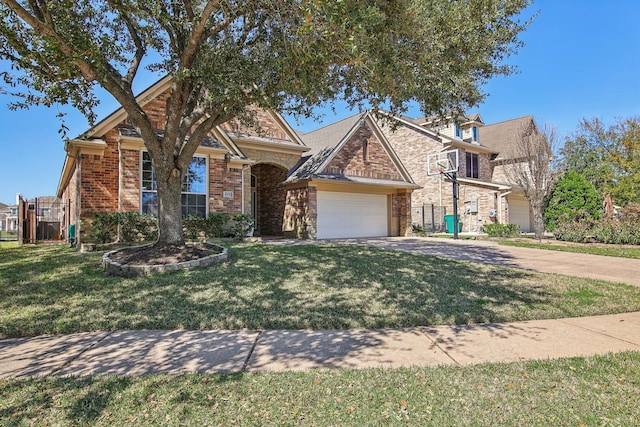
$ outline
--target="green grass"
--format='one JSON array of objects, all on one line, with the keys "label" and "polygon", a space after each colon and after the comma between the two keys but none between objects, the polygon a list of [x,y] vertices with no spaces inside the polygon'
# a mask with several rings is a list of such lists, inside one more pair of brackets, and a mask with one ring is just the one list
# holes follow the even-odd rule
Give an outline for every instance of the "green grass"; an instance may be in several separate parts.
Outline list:
[{"label": "green grass", "polygon": [[501,239],[497,241],[503,245],[539,249],[588,254],[628,258],[640,259],[640,246],[618,245],[590,244],[566,244],[553,241],[549,242],[544,241],[540,242],[533,241],[529,242],[518,240]]},{"label": "green grass", "polygon": [[637,425],[640,415],[637,392],[640,388],[640,352],[626,352],[613,355],[503,364],[486,364],[466,367],[448,366],[423,368],[316,371],[301,373],[167,376],[155,375],[136,378],[107,376],[76,378],[54,377],[0,381],[0,424],[5,426],[38,425],[109,426],[118,425],[210,426],[225,425],[260,426],[268,425],[347,426],[409,425],[414,426],[516,426],[529,425],[570,426]]},{"label": "green grass", "polygon": [[403,327],[422,325],[497,322],[605,314],[640,310],[640,288],[626,285],[445,259],[362,246],[332,245],[279,246],[258,244],[232,245],[228,263],[214,268],[145,278],[127,279],[105,275],[100,265],[101,253],[80,253],[65,246],[3,246],[0,250],[0,338],[102,330],[133,329],[311,329]]}]

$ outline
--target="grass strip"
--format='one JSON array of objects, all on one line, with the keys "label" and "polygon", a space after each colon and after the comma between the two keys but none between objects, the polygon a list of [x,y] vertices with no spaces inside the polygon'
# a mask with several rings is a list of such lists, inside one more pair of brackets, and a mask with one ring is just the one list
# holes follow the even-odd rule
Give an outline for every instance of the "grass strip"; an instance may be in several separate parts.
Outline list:
[{"label": "grass strip", "polygon": [[0,381],[0,424],[7,426],[32,425],[75,425],[79,426],[146,425],[182,426],[234,425],[253,426],[278,425],[307,425],[318,426],[351,425],[365,426],[394,425],[478,426],[565,425],[637,425],[640,415],[636,392],[640,387],[640,351],[602,356],[499,364],[487,364],[464,367],[449,366],[403,369],[380,369],[263,374],[150,376],[136,378],[108,376],[58,378],[54,377]]},{"label": "grass strip", "polygon": [[636,259],[640,259],[640,247],[636,246],[624,245],[585,244],[576,244],[552,242],[527,242],[519,240],[501,239],[497,241],[502,245],[528,248],[541,249],[565,252],[579,253]]}]

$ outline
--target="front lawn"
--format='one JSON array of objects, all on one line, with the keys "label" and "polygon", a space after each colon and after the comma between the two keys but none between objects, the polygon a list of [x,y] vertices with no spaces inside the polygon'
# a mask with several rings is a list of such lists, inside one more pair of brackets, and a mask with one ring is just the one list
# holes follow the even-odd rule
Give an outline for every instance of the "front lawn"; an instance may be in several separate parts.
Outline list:
[{"label": "front lawn", "polygon": [[449,366],[403,369],[378,369],[266,374],[147,376],[138,378],[107,376],[76,378],[53,377],[0,381],[0,424],[7,426],[32,425],[122,426],[128,425],[199,426],[237,425],[242,426],[369,426],[392,425],[428,426],[519,426],[528,425],[567,426],[637,426],[640,419],[638,392],[640,388],[640,352],[627,352],[605,356],[498,364],[487,364],[465,367]]},{"label": "front lawn", "polygon": [[345,245],[319,245],[277,246],[261,244],[232,245],[228,264],[208,269],[146,278],[127,279],[106,276],[100,266],[101,253],[80,253],[65,246],[1,246],[0,251],[0,338],[87,331],[126,329],[323,329],[365,327],[369,328],[509,321],[616,313],[640,310],[640,288],[601,281],[537,273],[523,270],[451,260],[368,247]]}]

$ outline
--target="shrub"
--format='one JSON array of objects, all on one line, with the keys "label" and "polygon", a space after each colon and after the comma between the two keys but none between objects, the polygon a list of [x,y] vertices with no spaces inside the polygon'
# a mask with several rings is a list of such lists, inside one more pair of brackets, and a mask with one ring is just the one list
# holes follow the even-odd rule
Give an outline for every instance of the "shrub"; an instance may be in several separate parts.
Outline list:
[{"label": "shrub", "polygon": [[115,241],[118,235],[118,227],[120,227],[120,236],[119,240],[122,242],[134,242],[154,240],[157,238],[157,221],[151,216],[134,212],[125,212],[123,213],[96,213],[91,224],[90,238],[97,243],[102,244]]},{"label": "shrub", "polygon": [[[90,235],[91,239],[97,243],[102,244],[115,241],[118,235],[118,225],[120,228],[120,242],[152,241],[158,239],[157,219],[149,215],[132,212],[124,213],[98,213],[94,215]],[[189,240],[203,240],[210,238],[231,237],[238,239],[245,237],[254,226],[254,220],[248,215],[238,215],[232,216],[222,213],[211,213],[208,218],[191,215],[183,217],[183,229],[184,237]]]},{"label": "shrub", "polygon": [[492,223],[483,225],[481,230],[489,236],[492,237],[514,237],[518,236],[521,232],[519,225],[515,224],[508,224]]},{"label": "shrub", "polygon": [[421,225],[417,224],[413,223],[415,224],[412,224],[412,231],[414,235],[420,236],[424,237],[427,234],[425,230]]},{"label": "shrub", "polygon": [[96,213],[93,218],[89,235],[91,239],[97,243],[103,244],[105,243],[114,241],[117,235],[117,227],[119,219],[119,213]]},{"label": "shrub", "polygon": [[594,186],[583,176],[575,172],[567,172],[556,182],[552,191],[549,201],[545,210],[545,225],[548,230],[553,231],[564,222],[569,221],[575,221],[585,217],[596,219],[601,218],[602,202],[600,195]]},{"label": "shrub", "polygon": [[586,217],[579,218],[575,220],[565,219],[560,221],[554,230],[554,235],[556,239],[565,241],[582,243],[588,241],[594,240],[600,243],[613,244],[623,244],[640,245],[640,223],[634,216],[597,220]]},{"label": "shrub", "polygon": [[554,237],[558,240],[581,243],[586,241],[587,237],[591,236],[593,232],[593,224],[591,220],[575,220],[565,219],[557,222],[553,231]]},{"label": "shrub", "polygon": [[241,239],[247,236],[250,231],[254,228],[254,222],[253,218],[249,215],[244,214],[240,214],[232,217],[228,224],[231,235],[234,239]]}]

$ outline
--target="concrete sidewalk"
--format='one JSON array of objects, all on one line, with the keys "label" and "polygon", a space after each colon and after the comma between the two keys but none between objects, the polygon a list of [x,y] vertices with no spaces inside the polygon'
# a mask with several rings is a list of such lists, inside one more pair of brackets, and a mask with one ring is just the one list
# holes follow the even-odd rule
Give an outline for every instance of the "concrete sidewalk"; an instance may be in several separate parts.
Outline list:
[{"label": "concrete sidewalk", "polygon": [[640,350],[640,312],[617,315],[495,324],[426,327],[405,329],[302,331],[271,330],[266,331],[118,331],[0,340],[0,378],[39,376],[80,376],[102,374],[133,376],[149,374],[216,373],[299,371],[319,369],[419,366],[450,364],[466,365],[488,362],[503,362],[600,354],[628,350]]}]

